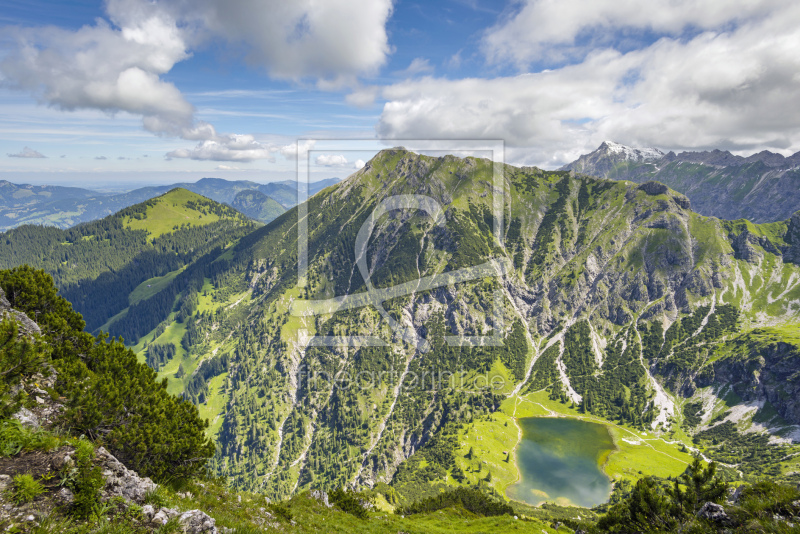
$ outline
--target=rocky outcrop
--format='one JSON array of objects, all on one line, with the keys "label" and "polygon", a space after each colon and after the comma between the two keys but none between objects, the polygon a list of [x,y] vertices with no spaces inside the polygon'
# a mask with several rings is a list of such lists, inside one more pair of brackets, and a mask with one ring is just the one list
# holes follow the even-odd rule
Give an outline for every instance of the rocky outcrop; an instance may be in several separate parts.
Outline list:
[{"label": "rocky outcrop", "polygon": [[800,264],[800,211],[798,211],[790,218],[786,235],[785,234],[784,240],[786,244],[782,251],[783,253],[784,261]]},{"label": "rocky outcrop", "polygon": [[41,332],[39,326],[25,314],[12,308],[5,295],[4,291],[0,286],[0,320],[10,317],[13,320],[18,324],[21,332],[30,335],[39,335]]},{"label": "rocky outcrop", "polygon": [[216,526],[215,520],[202,511],[195,509],[183,512],[172,508],[162,507],[157,509],[150,505],[146,505],[142,507],[142,513],[149,523],[155,526],[162,526],[167,524],[171,519],[176,518],[181,526],[181,531],[187,534],[216,534],[219,532]]},{"label": "rocky outcrop", "polygon": [[776,409],[781,417],[793,424],[800,424],[800,376],[797,371],[800,360],[800,348],[794,345],[779,341],[763,344],[754,340],[742,347],[738,353],[715,361],[713,365],[695,379],[698,387],[703,387],[719,384],[730,384],[735,392],[745,403],[750,402],[767,401]]},{"label": "rocky outcrop", "polygon": [[720,526],[730,525],[731,521],[723,506],[710,502],[706,502],[696,514],[697,517],[705,520]]},{"label": "rocky outcrop", "polygon": [[134,471],[128,469],[104,448],[100,447],[96,452],[96,463],[101,466],[105,484],[102,494],[106,498],[121,497],[131,502],[142,503],[147,493],[156,489],[157,485],[146,477],[142,478]]}]

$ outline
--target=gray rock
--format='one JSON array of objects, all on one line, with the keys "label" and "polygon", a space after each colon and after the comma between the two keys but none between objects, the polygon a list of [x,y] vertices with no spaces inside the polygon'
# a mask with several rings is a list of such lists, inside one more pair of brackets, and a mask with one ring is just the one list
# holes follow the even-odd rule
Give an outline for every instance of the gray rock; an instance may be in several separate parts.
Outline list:
[{"label": "gray rock", "polygon": [[333,506],[329,502],[329,498],[327,492],[320,490],[311,490],[309,494],[311,498],[315,499],[326,507],[330,508]]},{"label": "gray rock", "polygon": [[118,496],[136,503],[141,503],[144,499],[146,493],[155,490],[158,486],[146,477],[142,478],[135,472],[128,469],[104,448],[99,447],[96,452],[96,458],[102,469],[102,473],[106,481],[105,486],[102,492],[105,498],[110,498]]},{"label": "gray rock", "polygon": [[22,407],[19,411],[12,415],[12,417],[20,421],[22,425],[31,428],[38,428],[41,426],[39,421],[36,415],[32,412],[26,408]]},{"label": "gray rock", "polygon": [[714,503],[706,502],[696,514],[698,518],[704,519],[717,524],[724,525],[730,523],[730,518],[727,514],[722,506]]},{"label": "gray rock", "polygon": [[741,485],[732,490],[729,500],[733,503],[738,503],[745,486]]},{"label": "gray rock", "polygon": [[177,516],[179,512],[177,510],[166,508],[162,508],[154,514],[151,520],[154,524],[155,523],[162,525],[166,524],[171,518]]},{"label": "gray rock", "polygon": [[215,525],[215,520],[202,511],[194,509],[182,513],[179,518],[179,522],[183,527],[185,534],[217,534],[218,531]]},{"label": "gray rock", "polygon": [[793,215],[790,219],[786,235],[784,239],[787,245],[783,250],[784,261],[792,262],[796,264],[800,264],[800,211],[793,214]]},{"label": "gray rock", "polygon": [[74,502],[74,495],[72,491],[67,488],[63,488],[57,492],[55,496],[55,500],[62,506],[68,506]]}]

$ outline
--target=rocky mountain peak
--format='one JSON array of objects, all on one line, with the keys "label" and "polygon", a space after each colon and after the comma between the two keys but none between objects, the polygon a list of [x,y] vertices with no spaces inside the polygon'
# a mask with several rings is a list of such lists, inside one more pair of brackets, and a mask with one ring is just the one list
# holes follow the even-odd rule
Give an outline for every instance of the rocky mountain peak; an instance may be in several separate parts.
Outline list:
[{"label": "rocky mountain peak", "polygon": [[659,159],[665,155],[660,149],[650,147],[644,148],[635,148],[611,141],[604,141],[595,152],[603,152],[608,155],[616,155],[624,157],[625,160],[636,161]]},{"label": "rocky mountain peak", "polygon": [[575,161],[560,168],[559,170],[569,170],[599,176],[606,176],[618,166],[626,162],[641,163],[659,160],[664,156],[663,152],[656,148],[636,148],[610,141],[604,141],[595,151],[581,156]]}]

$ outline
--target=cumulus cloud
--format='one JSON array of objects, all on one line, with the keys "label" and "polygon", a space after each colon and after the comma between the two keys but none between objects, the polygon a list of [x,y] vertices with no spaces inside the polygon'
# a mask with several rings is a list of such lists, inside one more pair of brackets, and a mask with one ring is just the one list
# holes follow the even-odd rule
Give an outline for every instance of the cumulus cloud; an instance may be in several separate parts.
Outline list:
[{"label": "cumulus cloud", "polygon": [[18,153],[8,153],[7,156],[9,157],[39,159],[47,157],[37,151],[26,146]]},{"label": "cumulus cloud", "polygon": [[375,100],[379,93],[380,89],[378,86],[369,86],[365,87],[360,87],[356,88],[350,93],[345,96],[345,101],[350,105],[362,108],[371,107],[375,102]]},{"label": "cumulus cloud", "polygon": [[355,170],[359,170],[363,168],[365,166],[365,162],[361,159],[357,159],[354,163],[354,168]]},{"label": "cumulus cloud", "polygon": [[0,61],[0,71],[7,85],[33,94],[42,102],[62,110],[97,109],[112,113],[123,111],[142,116],[146,128],[156,133],[180,134],[183,128],[192,128],[194,110],[173,84],[161,80],[160,76],[189,55],[184,36],[173,17],[153,4],[135,1],[112,0],[106,5],[111,23],[100,19],[93,25],[73,31],[50,27],[13,30],[18,46]]},{"label": "cumulus cloud", "polygon": [[196,119],[194,108],[175,85],[162,79],[175,65],[191,56],[191,49],[206,40],[218,37],[246,50],[248,61],[263,67],[274,77],[297,80],[316,79],[320,87],[358,86],[358,75],[372,73],[384,63],[389,50],[385,24],[391,12],[391,0],[332,0],[321,3],[310,0],[287,2],[280,0],[166,0],[157,3],[146,0],[108,0],[105,4],[107,18],[74,30],[55,28],[4,28],[4,35],[16,40],[16,46],[0,58],[0,78],[6,86],[33,94],[41,103],[61,110],[96,109],[112,114],[125,112],[140,116],[145,129],[157,135],[176,137],[199,142],[194,148],[172,151],[167,157],[240,161],[271,158],[275,148],[256,142],[250,135],[218,134],[213,125]]},{"label": "cumulus cloud", "polygon": [[311,140],[304,140],[304,141],[280,147],[278,151],[287,159],[294,160],[298,159],[298,157],[305,157],[310,150],[315,146],[315,141]]},{"label": "cumulus cloud", "polygon": [[376,128],[379,135],[386,138],[505,139],[516,162],[550,166],[560,165],[608,139],[634,145],[668,148],[704,148],[800,150],[800,108],[794,103],[800,91],[800,57],[796,52],[800,47],[800,7],[785,3],[782,9],[712,31],[705,31],[690,38],[664,37],[647,46],[622,53],[610,47],[594,51],[579,62],[544,71],[500,78],[450,80],[430,77],[406,81],[383,88],[381,96],[387,100]]},{"label": "cumulus cloud", "polygon": [[374,72],[383,65],[390,50],[385,26],[392,10],[392,0],[327,0],[323,2],[312,0],[201,0],[191,3],[191,10],[196,12],[206,28],[230,41],[243,43],[248,51],[248,61],[265,67],[272,76],[287,79],[317,78],[324,86],[352,83],[359,74]]},{"label": "cumulus cloud", "polygon": [[342,167],[348,164],[348,161],[344,155],[332,155],[321,154],[315,158],[315,163],[316,165],[332,167]]},{"label": "cumulus cloud", "polygon": [[486,32],[482,43],[484,52],[490,61],[499,63],[508,62],[524,67],[543,60],[560,61],[584,57],[592,48],[618,45],[629,46],[651,36],[647,33],[678,38],[707,30],[716,30],[768,16],[787,6],[783,0],[729,0],[722,2],[715,0],[653,0],[644,8],[638,0],[561,0],[557,2],[546,0],[526,0],[518,4],[519,9],[511,13]]},{"label": "cumulus cloud", "polygon": [[272,154],[279,149],[275,147],[258,142],[252,135],[231,134],[231,135],[218,136],[202,141],[194,149],[177,149],[167,153],[167,158],[181,158],[197,160],[229,161],[248,162],[255,160],[263,160],[276,161]]}]

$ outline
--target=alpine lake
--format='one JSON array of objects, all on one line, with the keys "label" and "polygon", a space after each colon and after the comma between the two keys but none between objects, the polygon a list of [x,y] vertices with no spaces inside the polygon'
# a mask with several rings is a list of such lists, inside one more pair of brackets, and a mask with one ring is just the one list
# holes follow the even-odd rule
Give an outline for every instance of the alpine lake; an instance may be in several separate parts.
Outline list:
[{"label": "alpine lake", "polygon": [[506,494],[509,498],[533,505],[549,502],[567,506],[593,507],[607,501],[611,491],[611,481],[601,469],[608,457],[616,448],[606,427],[600,424],[568,418],[554,418],[533,417],[519,419],[518,423],[522,430],[522,438],[516,449],[516,458],[521,480],[507,488]]}]

